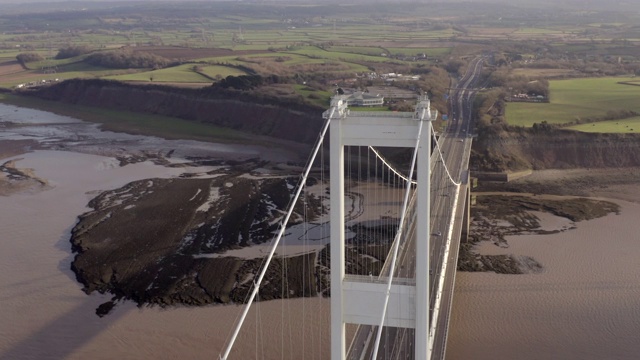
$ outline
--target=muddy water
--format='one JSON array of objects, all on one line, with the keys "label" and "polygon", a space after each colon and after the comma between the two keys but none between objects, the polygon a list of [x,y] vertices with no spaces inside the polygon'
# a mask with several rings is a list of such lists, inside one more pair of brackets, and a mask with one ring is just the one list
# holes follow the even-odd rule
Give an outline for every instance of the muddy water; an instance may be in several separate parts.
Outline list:
[{"label": "muddy water", "polygon": [[171,150],[174,157],[209,157],[239,160],[251,158],[260,158],[271,161],[284,162],[291,160],[298,161],[306,158],[307,154],[295,154],[290,151],[281,149],[256,145],[243,145],[212,143],[188,140],[168,140],[150,136],[134,135],[99,130],[98,124],[90,123],[33,109],[26,109],[0,103],[0,140],[25,140],[30,139],[40,142],[43,147],[51,149],[69,150],[79,152],[112,156],[135,153],[153,153],[166,154]]},{"label": "muddy water", "polygon": [[638,359],[640,352],[640,252],[640,205],[620,201],[622,208],[621,214],[575,224],[578,228],[552,235],[525,235],[508,237],[510,248],[502,249],[492,245],[483,245],[479,250],[484,254],[511,254],[532,256],[545,267],[544,273],[527,275],[506,275],[458,272],[457,277],[446,359]]},{"label": "muddy water", "polygon": [[[175,171],[146,162],[119,168],[114,158],[63,151],[39,151],[19,156],[18,166],[33,168],[35,175],[48,181],[50,189],[0,197],[0,360],[33,359],[216,359],[240,310],[237,306],[168,309],[150,308],[137,309],[132,303],[121,304],[108,316],[99,319],[94,313],[95,308],[109,298],[98,294],[85,296],[69,268],[72,257],[68,240],[77,215],[87,210],[86,203],[101,190],[112,189],[138,179],[177,176]],[[458,273],[447,355],[447,359],[636,359],[640,353],[640,244],[638,240],[640,205],[622,203],[622,214],[576,224],[578,228],[555,235],[514,237],[509,239],[510,249],[482,249],[494,253],[505,252],[536,257],[545,267],[544,273],[532,275],[506,275]],[[329,339],[328,328],[329,308],[327,299],[296,299],[283,302],[266,302],[252,309],[233,356],[236,360],[260,357],[270,359],[285,359],[328,359]],[[104,153],[125,136],[105,139],[93,125],[58,119],[38,112],[35,117],[45,124],[43,128],[33,125],[1,130],[0,139],[27,138],[81,150],[94,149],[96,153]],[[160,140],[134,139],[118,143],[157,149]],[[0,121],[16,122],[16,109],[0,106]],[[206,145],[196,144],[195,149],[209,149]]]},{"label": "muddy water", "polygon": [[[96,307],[110,298],[104,295],[83,293],[69,267],[73,256],[70,250],[69,233],[78,215],[88,210],[86,203],[102,190],[117,188],[135,180],[157,177],[172,177],[187,169],[171,169],[145,162],[120,167],[113,157],[65,151],[43,150],[16,156],[18,168],[33,168],[34,175],[46,180],[49,187],[0,197],[0,360],[41,359],[210,359],[217,358],[241,309],[237,306],[214,306],[198,308],[139,308],[130,303],[119,304],[113,312],[104,318],[95,316]],[[237,359],[254,358],[257,352],[267,359],[280,358],[284,346],[285,359],[319,359],[328,357],[329,342],[328,325],[329,308],[327,299],[297,299],[280,302],[266,302],[252,308],[232,356]],[[77,134],[65,127],[78,121],[59,119],[52,115],[48,122],[40,111],[34,115],[43,126],[31,122],[22,128],[2,129],[0,139],[33,138],[40,142],[54,142],[58,145],[80,141],[85,151],[89,146],[108,154],[115,145],[90,124],[78,124],[92,136],[68,138],[69,134]],[[167,146],[161,139],[138,139],[132,142],[141,146]],[[0,111],[0,121],[16,122],[17,112],[11,107],[10,113]],[[195,144],[191,149],[209,149],[206,144]],[[6,106],[0,104],[0,110],[7,110]]]}]

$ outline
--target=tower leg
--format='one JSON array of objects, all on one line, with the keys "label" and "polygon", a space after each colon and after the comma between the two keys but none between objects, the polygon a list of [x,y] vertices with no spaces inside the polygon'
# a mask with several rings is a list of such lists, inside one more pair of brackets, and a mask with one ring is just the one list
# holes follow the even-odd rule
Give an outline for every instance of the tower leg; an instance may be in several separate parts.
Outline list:
[{"label": "tower leg", "polygon": [[345,326],[343,314],[343,281],[345,272],[344,265],[345,256],[344,251],[345,246],[344,185],[344,149],[342,137],[342,124],[340,120],[334,119],[331,124],[330,131],[330,157],[331,161],[330,168],[330,226],[331,242],[330,247],[331,265],[331,360],[341,360],[345,358],[346,345],[345,340]]},{"label": "tower leg", "polygon": [[415,360],[422,359],[426,360],[430,359],[430,354],[428,346],[429,320],[429,265],[430,219],[430,166],[431,144],[431,130],[430,123],[425,121],[426,129],[422,129],[418,155],[417,214],[416,265],[416,309],[415,346]]}]

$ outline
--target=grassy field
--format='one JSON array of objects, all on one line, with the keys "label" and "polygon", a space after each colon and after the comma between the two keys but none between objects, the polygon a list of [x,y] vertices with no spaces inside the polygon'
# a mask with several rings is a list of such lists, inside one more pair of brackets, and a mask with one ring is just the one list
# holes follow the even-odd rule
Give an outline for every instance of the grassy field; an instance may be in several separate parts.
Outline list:
[{"label": "grassy field", "polygon": [[36,98],[6,94],[0,94],[0,102],[23,107],[33,108],[54,113],[101,124],[101,129],[117,132],[155,136],[167,139],[187,139],[214,142],[247,143],[255,143],[255,137],[251,140],[250,136],[241,132],[226,128],[170,117],[138,113],[77,105],[69,106],[68,104],[43,100]]},{"label": "grassy field", "polygon": [[561,33],[561,31],[555,29],[537,28],[520,28],[513,33],[515,34],[529,34],[527,35],[536,34],[554,34]]},{"label": "grassy field", "polygon": [[413,56],[424,53],[428,56],[445,56],[449,54],[452,48],[444,47],[436,47],[430,48],[424,47],[406,48],[402,48],[398,47],[400,48],[395,48],[389,49],[393,55],[399,54],[407,56]]},{"label": "grassy field", "polygon": [[640,133],[640,117],[635,117],[626,119],[606,121],[588,124],[582,124],[574,126],[568,127],[568,129],[571,129],[584,132],[603,133]]},{"label": "grassy field", "polygon": [[629,78],[608,78],[592,78],[550,81],[550,103],[508,103],[506,111],[506,118],[509,124],[513,125],[529,127],[536,123],[544,121],[553,124],[560,124],[569,123],[579,118],[596,118],[605,116],[608,111],[629,110],[640,112],[640,86],[625,85],[618,82],[631,80]]},{"label": "grassy field", "polygon": [[310,46],[302,47],[290,52],[290,53],[305,55],[311,58],[318,58],[335,60],[352,61],[359,61],[382,62],[388,61],[388,59],[382,56],[375,56],[360,54],[356,54],[348,52],[327,51],[316,47]]},{"label": "grassy field", "polygon": [[328,91],[320,91],[313,89],[307,87],[302,85],[294,85],[295,92],[306,98],[310,102],[317,105],[324,107],[329,107],[330,99],[333,93]]},{"label": "grassy field", "polygon": [[547,78],[552,77],[556,77],[567,76],[571,74],[577,72],[572,69],[549,69],[541,68],[543,69],[533,68],[514,68],[511,73],[517,76],[525,76],[534,78],[537,77],[545,77]]},{"label": "grassy field", "polygon": [[194,64],[184,64],[178,66],[156,70],[142,72],[130,74],[112,76],[108,76],[104,78],[125,81],[142,81],[165,82],[187,82],[192,83],[203,82],[207,83],[212,81],[210,79],[194,71]]}]

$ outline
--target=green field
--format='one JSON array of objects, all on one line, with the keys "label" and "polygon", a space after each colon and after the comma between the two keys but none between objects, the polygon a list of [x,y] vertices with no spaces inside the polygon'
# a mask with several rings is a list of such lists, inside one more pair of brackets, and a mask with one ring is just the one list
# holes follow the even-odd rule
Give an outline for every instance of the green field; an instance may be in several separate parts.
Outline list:
[{"label": "green field", "polygon": [[418,47],[415,48],[393,48],[389,49],[392,55],[400,54],[406,56],[413,56],[424,53],[428,56],[444,56],[449,54],[452,48],[444,47],[434,47],[432,48]]},{"label": "green field", "polygon": [[567,128],[570,129],[584,132],[605,133],[640,133],[640,117],[634,117],[626,119],[606,121],[588,124],[582,124],[573,126]]},{"label": "green field", "polygon": [[301,85],[294,85],[294,90],[308,100],[307,101],[313,103],[322,107],[329,107],[330,99],[333,93],[328,91],[320,91]]},{"label": "green field", "polygon": [[640,86],[619,84],[618,82],[631,80],[629,78],[592,78],[550,81],[550,103],[508,103],[506,111],[506,118],[509,124],[513,125],[529,127],[536,123],[546,122],[553,124],[564,124],[587,118],[600,118],[606,115],[608,111],[628,110],[640,112]]},{"label": "green field", "polygon": [[340,60],[350,62],[364,61],[375,62],[386,62],[389,60],[385,57],[381,56],[373,56],[360,54],[356,54],[347,52],[340,52],[328,51],[320,49],[316,47],[310,46],[302,47],[291,52],[291,53],[309,56],[311,58],[318,58],[336,60]]},{"label": "green field", "polygon": [[520,28],[514,32],[517,34],[554,34],[561,33],[561,31],[553,29],[539,28]]},{"label": "green field", "polygon": [[212,80],[194,71],[194,64],[184,64],[182,65],[156,70],[142,72],[122,75],[110,76],[104,78],[124,81],[142,81],[165,82],[206,83],[210,83]]}]

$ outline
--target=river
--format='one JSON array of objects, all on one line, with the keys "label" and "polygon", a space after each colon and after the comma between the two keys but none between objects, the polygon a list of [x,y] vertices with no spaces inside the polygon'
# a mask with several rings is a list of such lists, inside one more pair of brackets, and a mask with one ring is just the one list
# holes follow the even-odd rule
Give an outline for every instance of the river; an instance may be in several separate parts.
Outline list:
[{"label": "river", "polygon": [[446,359],[599,359],[637,359],[640,353],[640,260],[640,204],[616,200],[621,206],[621,213],[589,221],[578,222],[575,229],[551,235],[521,235],[508,237],[509,248],[504,249],[490,244],[481,244],[480,254],[510,254],[532,256],[542,264],[545,270],[541,274],[503,275],[492,273],[457,273]]},{"label": "river", "polygon": [[[69,237],[78,215],[89,210],[86,203],[101,191],[117,188],[135,180],[158,177],[166,178],[197,169],[164,167],[147,160],[121,167],[114,157],[147,151],[165,154],[175,149],[173,162],[180,162],[178,155],[209,156],[216,158],[243,158],[261,155],[275,159],[289,155],[253,146],[235,146],[186,141],[171,141],[155,138],[98,131],[96,125],[47,113],[0,104],[0,120],[5,126],[0,132],[0,147],[3,140],[35,140],[43,149],[5,158],[1,163],[15,158],[18,169],[31,168],[35,176],[46,181],[48,186],[30,188],[0,198],[0,360],[53,359],[214,359],[222,350],[237,316],[242,308],[238,306],[177,307],[171,308],[139,308],[130,302],[121,303],[108,315],[102,318],[95,315],[95,309],[111,297],[99,294],[85,295],[70,268],[73,257]],[[232,356],[237,359],[252,358],[257,352],[266,359],[279,358],[284,344],[287,359],[327,358],[329,345],[328,320],[329,312],[328,299],[295,299],[291,300],[260,303],[252,308]]]},{"label": "river", "polygon": [[[72,258],[69,237],[78,215],[88,210],[87,202],[102,190],[114,189],[134,180],[156,177],[173,177],[190,170],[166,167],[145,161],[121,167],[113,156],[123,153],[144,151],[167,152],[175,148],[184,155],[194,151],[203,156],[252,156],[265,149],[233,147],[195,142],[171,142],[160,139],[98,131],[96,125],[54,115],[0,104],[0,122],[12,123],[0,131],[0,140],[30,139],[39,142],[45,149],[2,159],[16,159],[16,167],[33,169],[34,174],[49,185],[0,197],[0,360],[43,359],[217,359],[241,309],[237,306],[138,308],[130,302],[121,303],[103,319],[95,315],[96,307],[110,298],[105,295],[84,293],[70,268]],[[639,261],[640,205],[621,201],[621,214],[579,223],[576,229],[552,235],[525,235],[510,237],[508,250],[484,245],[482,253],[510,253],[535,257],[546,268],[541,274],[501,275],[486,273],[458,273],[446,359],[636,359],[640,353],[640,270]],[[327,359],[329,346],[329,299],[295,299],[261,303],[253,308],[232,356],[237,359],[262,358],[311,359]]]}]

